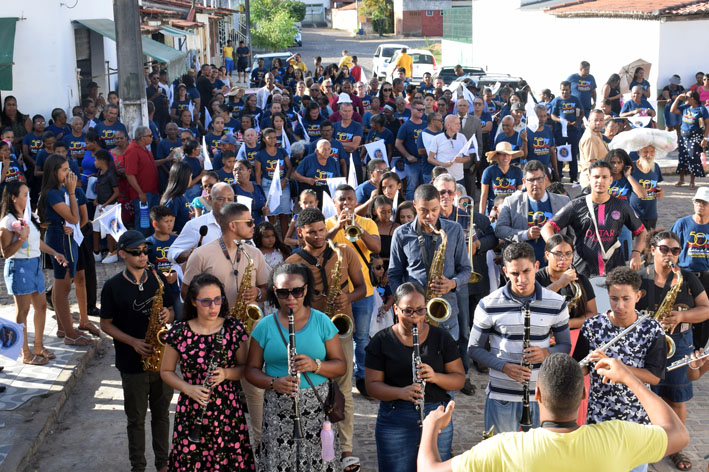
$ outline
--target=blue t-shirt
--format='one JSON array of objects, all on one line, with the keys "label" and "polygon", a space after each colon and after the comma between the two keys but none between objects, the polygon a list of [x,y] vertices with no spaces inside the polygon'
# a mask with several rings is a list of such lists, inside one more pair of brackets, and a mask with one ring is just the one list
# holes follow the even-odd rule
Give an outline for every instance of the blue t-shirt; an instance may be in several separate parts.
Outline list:
[{"label": "blue t-shirt", "polygon": [[301,161],[296,170],[299,174],[305,177],[313,178],[317,181],[315,185],[327,185],[326,179],[340,177],[340,167],[339,162],[335,159],[329,156],[324,166],[320,164],[316,154],[310,154]]},{"label": "blue t-shirt", "polygon": [[483,127],[488,123],[493,121],[492,116],[489,112],[483,111],[480,116],[479,118],[481,122],[481,126]]},{"label": "blue t-shirt", "polygon": [[404,122],[408,121],[411,116],[411,110],[407,108],[402,112],[395,111],[394,116],[395,118],[400,120],[400,121]]},{"label": "blue t-shirt", "polygon": [[205,140],[209,154],[213,155],[215,148],[216,150],[221,139],[224,134],[218,135],[213,132],[209,132],[205,137]]},{"label": "blue t-shirt", "polygon": [[181,146],[181,141],[178,139],[174,141],[170,141],[166,138],[160,141],[157,146],[156,159],[163,159],[167,157],[172,151],[172,150]]},{"label": "blue t-shirt", "polygon": [[199,159],[195,157],[189,157],[185,156],[183,160],[190,166],[192,173],[190,178],[194,178],[202,172],[203,168],[201,163]]},{"label": "blue t-shirt", "polygon": [[303,119],[302,122],[305,127],[304,130],[300,123],[296,126],[295,133],[299,136],[303,137],[306,133],[309,137],[311,142],[318,140],[321,136],[320,128],[321,124],[325,120],[321,118],[317,118],[316,120]]},{"label": "blue t-shirt", "polygon": [[95,160],[92,152],[87,150],[84,154],[84,156],[81,162],[81,177],[82,187],[86,188],[88,181],[89,176],[99,173],[95,165]]},{"label": "blue t-shirt", "polygon": [[[43,169],[45,163],[47,158],[50,154],[45,149],[41,149],[36,157],[35,164],[39,169]],[[77,177],[80,173],[80,169],[78,164],[75,159],[68,159],[70,169]],[[7,177],[5,182],[8,182]]]},{"label": "blue t-shirt", "polygon": [[236,196],[245,196],[253,200],[251,206],[251,213],[257,226],[263,219],[262,209],[266,204],[266,196],[262,188],[258,185],[254,184],[254,192],[250,193],[241,188],[238,184],[231,185],[234,188]]},{"label": "blue t-shirt", "polygon": [[[47,193],[46,204],[45,220],[50,223],[50,228],[56,225],[63,226],[65,220],[53,209],[53,206],[59,203],[66,203],[65,197],[67,193],[66,189],[63,185],[60,189],[52,189]],[[78,196],[77,201],[78,203]]]},{"label": "blue t-shirt", "polygon": [[[576,121],[580,115],[584,113],[584,108],[580,100],[572,95],[567,100],[560,97],[555,97],[551,103],[551,113],[560,118],[564,118],[570,122]],[[557,133],[561,133],[561,123],[554,122],[554,131]],[[573,130],[574,127],[570,126],[567,128]],[[579,127],[582,125],[580,122]]]},{"label": "blue t-shirt", "polygon": [[251,75],[251,81],[255,83],[258,87],[261,84],[265,76],[268,71],[264,68],[259,68],[257,67],[252,70]]},{"label": "blue t-shirt", "polygon": [[224,128],[225,133],[229,134],[233,134],[241,130],[241,124],[239,120],[232,117],[229,121],[230,122],[225,123]]},{"label": "blue t-shirt", "polygon": [[637,215],[642,220],[657,219],[657,203],[656,196],[658,183],[664,180],[658,164],[655,164],[654,169],[648,173],[644,173],[636,167],[633,170],[631,175],[647,191],[647,197],[641,199],[633,192],[631,192],[630,199],[630,205]]},{"label": "blue t-shirt", "polygon": [[520,141],[519,132],[515,131],[512,136],[507,136],[504,132],[500,132],[495,139],[494,143],[495,147],[499,142],[509,142],[513,150],[519,150],[519,143]]},{"label": "blue t-shirt", "polygon": [[122,131],[127,137],[128,133],[124,125],[119,121],[109,126],[102,121],[94,127],[94,129],[98,136],[100,145],[105,149],[109,150],[115,147],[115,131]]},{"label": "blue t-shirt", "polygon": [[190,105],[191,101],[188,96],[188,98],[184,100],[178,100],[176,99],[172,101],[171,108],[172,108],[176,110],[176,115],[179,116],[182,111],[185,110],[189,110]]},{"label": "blue t-shirt", "polygon": [[195,100],[200,98],[201,96],[197,88],[196,87],[192,87],[187,90],[188,95],[192,101],[196,101]]},{"label": "blue t-shirt", "polygon": [[236,182],[236,180],[233,172],[226,172],[223,167],[217,170],[217,173],[219,181],[220,182],[224,182],[230,184],[232,184]]},{"label": "blue t-shirt", "polygon": [[692,107],[686,104],[683,104],[678,107],[681,112],[682,110],[682,117],[681,132],[683,136],[687,136],[693,132],[703,132],[699,124],[699,118],[702,118],[705,122],[705,127],[708,123],[706,123],[709,118],[709,114],[704,106]]},{"label": "blue t-shirt", "polygon": [[630,82],[629,88],[630,90],[637,85],[638,85],[642,86],[643,90],[647,90],[650,86],[650,84],[647,80],[643,79],[640,83],[634,80]]},{"label": "blue t-shirt", "polygon": [[[257,324],[252,333],[252,337],[260,346],[263,350],[265,373],[270,376],[279,377],[288,376],[287,349],[280,334],[288,341],[288,325],[283,326],[273,314],[268,314]],[[308,356],[314,359],[326,359],[326,349],[325,342],[331,339],[337,335],[337,330],[326,314],[311,308],[310,316],[304,327],[295,333],[297,352]],[[313,385],[317,386],[327,381],[325,377],[309,372],[308,376]],[[301,376],[300,389],[310,388],[304,376]]]},{"label": "blue t-shirt", "polygon": [[368,180],[361,184],[356,188],[356,194],[357,200],[360,204],[365,202],[371,197],[371,193],[377,188]]},{"label": "blue t-shirt", "polygon": [[273,180],[275,171],[278,163],[280,162],[280,175],[277,177],[282,180],[285,176],[287,171],[285,161],[287,155],[286,151],[281,148],[277,148],[275,155],[271,156],[265,149],[258,152],[255,157],[255,160],[261,164],[261,174],[264,179]]},{"label": "blue t-shirt", "polygon": [[491,165],[484,170],[481,183],[489,186],[486,214],[493,208],[495,198],[502,196],[506,197],[513,194],[522,183],[523,174],[521,169],[515,166],[510,166],[507,173],[503,173],[501,169],[496,165]]},{"label": "blue t-shirt", "polygon": [[[403,146],[410,154],[418,158],[418,162],[414,165],[421,165],[427,158],[418,154],[418,148],[417,141],[423,129],[427,128],[427,124],[423,121],[417,125],[410,120],[407,120],[399,129],[396,139],[402,140]],[[406,165],[411,165],[408,160],[404,160]]]},{"label": "blue t-shirt", "polygon": [[244,46],[245,47],[237,47],[236,52],[237,61],[241,63],[242,64],[247,64],[248,62],[248,57],[243,57],[239,55],[245,54],[249,54],[250,51],[249,48]]},{"label": "blue t-shirt", "polygon": [[[258,145],[252,148],[245,144],[244,147],[244,154],[237,154],[237,160],[246,160],[251,164],[252,170],[255,164],[256,156],[260,151],[260,147]],[[255,172],[252,172],[252,181],[254,176]],[[221,157],[219,161],[221,164]]]},{"label": "blue t-shirt", "polygon": [[[347,159],[348,155],[344,149],[341,143],[335,139],[330,140],[331,150],[330,157],[332,157],[339,163],[340,159]],[[312,154],[316,152],[317,142],[311,142],[308,148],[308,154]]]},{"label": "blue t-shirt", "polygon": [[585,110],[589,110],[591,108],[592,98],[592,91],[597,88],[595,78],[590,74],[583,78],[580,74],[576,73],[568,77],[567,81],[571,82],[571,94],[580,100]]},{"label": "blue t-shirt", "polygon": [[68,152],[68,156],[75,160],[78,159],[82,159],[84,155],[86,143],[85,142],[85,134],[83,133],[78,138],[71,133],[67,133],[63,138],[63,142],[66,144]]},{"label": "blue t-shirt", "polygon": [[390,145],[393,146],[395,139],[392,132],[387,128],[383,128],[383,131],[377,132],[372,129],[369,132],[366,141],[367,144],[381,140],[384,140],[386,145]]},{"label": "blue t-shirt", "polygon": [[4,184],[17,180],[24,179],[24,174],[21,167],[18,162],[14,157],[10,157],[10,164],[8,168],[3,168],[2,173],[6,175],[4,180],[2,183],[4,189]]},{"label": "blue t-shirt", "polygon": [[420,85],[419,90],[424,96],[429,93],[433,94],[436,88],[432,85],[434,84],[428,85],[424,84],[423,81]]},{"label": "blue t-shirt", "polygon": [[21,144],[28,146],[30,156],[35,160],[39,152],[43,147],[43,142],[40,135],[39,137],[32,132],[25,134]]},{"label": "blue t-shirt", "polygon": [[422,171],[423,175],[429,176],[432,172],[434,165],[428,162],[428,153],[426,150],[423,140],[423,135],[426,134],[431,136],[435,136],[444,132],[440,131],[435,133],[425,128],[424,128],[417,139],[417,150],[423,149],[425,154],[421,155],[419,154],[423,160]]},{"label": "blue t-shirt", "polygon": [[190,203],[184,195],[171,198],[165,204],[172,212],[175,217],[174,229],[172,230],[176,233],[179,233],[187,222],[194,216],[194,211],[191,206]]},{"label": "blue t-shirt", "polygon": [[[530,198],[528,200],[528,227],[531,227],[535,225],[541,227],[553,217],[550,197],[543,202],[539,201],[535,201]],[[540,267],[547,264],[544,263],[545,243],[544,239],[540,237],[536,240],[528,240],[527,242],[534,248],[537,261],[540,261]],[[535,214],[539,214],[536,224],[534,221]]]},{"label": "blue t-shirt", "polygon": [[709,271],[709,224],[699,224],[695,222],[692,215],[678,219],[672,227],[672,232],[678,235],[681,241],[682,251],[678,259],[678,264],[681,268],[695,272],[702,272]]},{"label": "blue t-shirt", "polygon": [[[333,138],[341,143],[349,143],[353,141],[356,136],[363,137],[363,128],[361,124],[353,120],[347,127],[343,127],[342,123],[340,122],[335,123],[333,129],[334,129]],[[353,152],[353,161],[355,166],[361,166],[360,154],[357,152]],[[342,150],[344,151],[344,146]]]},{"label": "blue t-shirt", "polygon": [[613,181],[609,189],[609,193],[613,196],[618,198],[622,200],[628,201],[631,193],[633,193],[632,187],[630,183],[624,175],[621,179]]},{"label": "blue t-shirt", "polygon": [[[172,269],[172,262],[169,261],[167,257],[168,250],[177,237],[178,235],[170,234],[167,240],[163,241],[156,239],[154,234],[145,239],[151,244],[152,251],[148,257],[150,262],[157,270],[166,274]],[[177,282],[169,285],[171,292],[175,293],[179,293],[179,286]]]},{"label": "blue t-shirt", "polygon": [[[527,127],[527,151],[528,149],[527,161],[534,160],[540,160],[546,167],[550,167],[551,148],[555,146],[555,141],[553,133],[550,127],[546,125],[540,130],[533,132]],[[518,149],[523,145],[523,141],[520,135],[517,145]]]},{"label": "blue t-shirt", "polygon": [[624,113],[636,110],[637,109],[645,110],[646,111],[640,113],[640,116],[647,116],[646,110],[654,110],[654,109],[647,99],[642,96],[640,104],[636,104],[632,99],[624,103],[621,109],[621,114]]},{"label": "blue t-shirt", "polygon": [[71,134],[71,128],[67,125],[64,126],[64,128],[60,128],[54,124],[50,124],[46,129],[46,131],[49,131],[53,133],[57,139],[63,139],[64,135]]}]

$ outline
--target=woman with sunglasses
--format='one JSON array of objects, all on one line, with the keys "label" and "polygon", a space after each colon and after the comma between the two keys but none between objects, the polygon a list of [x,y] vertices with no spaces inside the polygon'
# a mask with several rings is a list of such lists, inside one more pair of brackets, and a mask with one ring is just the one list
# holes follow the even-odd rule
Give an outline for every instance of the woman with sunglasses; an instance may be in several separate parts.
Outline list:
[{"label": "woman with sunglasses", "polygon": [[[181,392],[176,407],[171,451],[169,461],[169,470],[254,470],[254,463],[243,405],[239,396],[237,382],[243,377],[248,349],[248,335],[237,318],[228,317],[229,309],[223,285],[214,275],[204,273],[195,277],[189,285],[184,307],[184,321],[176,322],[165,336],[165,348],[160,374],[165,383]],[[197,426],[203,417],[202,440],[193,448],[188,436]],[[207,378],[212,361],[216,367]],[[180,366],[181,376],[175,372],[178,362]]]},{"label": "woman with sunglasses", "polygon": [[394,105],[393,91],[393,87],[391,83],[384,81],[381,85],[379,89],[379,94],[380,106],[383,107],[388,104]]},{"label": "woman with sunglasses", "polygon": [[[456,391],[464,386],[465,374],[456,342],[444,328],[430,326],[425,320],[427,310],[424,289],[419,285],[408,281],[397,288],[394,298],[394,311],[397,321],[395,325],[380,331],[373,337],[366,349],[365,374],[367,393],[380,401],[375,432],[379,470],[402,472],[416,470],[416,461],[421,432],[417,403],[423,397],[425,414],[450,401],[449,391]],[[453,422],[438,434],[438,447],[443,461],[450,459],[453,434]],[[417,374],[420,379],[425,381],[425,392],[413,379],[412,363],[414,326],[418,327],[418,340],[420,348],[421,362]]]},{"label": "woman with sunglasses", "polygon": [[[312,272],[304,265],[285,263],[276,267],[271,273],[268,289],[268,301],[278,307],[278,311],[263,318],[253,330],[246,370],[246,379],[256,386],[265,390],[263,405],[263,425],[259,457],[259,464],[268,465],[268,471],[296,471],[296,459],[300,462],[299,470],[341,471],[339,439],[335,433],[334,458],[331,462],[323,462],[319,436],[323,421],[327,420],[324,410],[314,391],[322,398],[327,398],[329,387],[328,379],[344,375],[346,368],[343,352],[336,328],[324,313],[311,308],[313,280]],[[294,319],[297,354],[293,362],[294,367],[300,374],[300,382],[294,377],[288,375],[287,345],[289,337],[289,315],[292,311]],[[295,394],[298,398],[303,436],[298,448],[293,440],[293,415]]]},{"label": "woman with sunglasses", "polygon": [[[692,325],[709,319],[709,299],[702,284],[693,272],[680,269],[678,265],[678,258],[681,251],[681,243],[679,237],[671,231],[659,231],[652,235],[650,240],[651,264],[638,272],[642,279],[641,290],[645,295],[641,297],[636,306],[637,310],[649,313],[653,316],[672,286],[678,282],[678,274],[681,270],[682,284],[670,315],[660,321],[675,344],[676,351],[673,357],[667,359],[667,365],[692,354],[694,350],[693,342]],[[687,365],[672,371],[666,371],[664,378],[655,386],[650,387],[653,391],[664,399],[685,424],[687,415],[686,402],[693,398],[693,386],[687,375]],[[691,468],[691,461],[681,451],[669,456],[678,469],[687,470]],[[674,264],[674,269],[670,269],[670,264]]]}]

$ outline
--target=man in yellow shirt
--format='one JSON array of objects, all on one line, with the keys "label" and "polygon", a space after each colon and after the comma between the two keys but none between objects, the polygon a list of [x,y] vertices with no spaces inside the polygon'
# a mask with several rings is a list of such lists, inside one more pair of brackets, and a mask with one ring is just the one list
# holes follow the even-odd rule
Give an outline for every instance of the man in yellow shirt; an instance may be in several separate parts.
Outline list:
[{"label": "man in yellow shirt", "polygon": [[411,56],[407,54],[408,48],[401,48],[401,54],[398,58],[394,68],[395,72],[400,68],[404,68],[406,72],[406,78],[412,78],[412,72],[413,60]]},{"label": "man in yellow shirt", "polygon": [[343,56],[339,62],[338,67],[340,68],[344,65],[351,69],[353,65],[352,58],[349,54],[347,49],[342,51],[342,56]]},{"label": "man in yellow shirt", "polygon": [[227,44],[228,45],[223,47],[223,58],[226,69],[227,74],[230,76],[234,69],[234,49],[232,45],[232,41],[228,39]]},{"label": "man in yellow shirt", "polygon": [[300,69],[303,73],[304,74],[306,73],[308,69],[305,63],[301,61],[301,57],[299,53],[296,53],[286,60],[288,61],[287,62],[295,68],[293,69]]},{"label": "man in yellow shirt", "polygon": [[418,457],[418,469],[434,472],[445,471],[500,471],[551,472],[572,470],[576,472],[626,472],[641,464],[657,462],[666,456],[679,451],[689,443],[688,431],[674,412],[662,399],[650,391],[619,359],[603,357],[594,367],[608,382],[624,384],[636,395],[651,420],[652,425],[644,425],[618,420],[580,426],[576,424],[578,407],[587,394],[584,384],[582,370],[574,359],[566,354],[554,353],[544,361],[539,373],[535,398],[539,405],[541,426],[528,432],[502,433],[484,441],[462,454],[442,463],[437,452],[437,434],[450,421],[454,405],[450,403],[444,413],[443,406],[429,414],[424,423]]},{"label": "man in yellow shirt", "polygon": [[[381,249],[381,243],[376,223],[371,219],[355,215],[355,226],[361,230],[360,236],[353,242],[346,238],[344,229],[352,224],[352,216],[357,205],[357,201],[355,189],[348,185],[340,185],[336,190],[334,196],[334,202],[338,217],[326,219],[326,227],[328,231],[328,238],[339,244],[346,244],[357,251],[366,287],[366,297],[352,303],[352,310],[355,323],[354,345],[355,349],[355,369],[354,373],[357,388],[362,395],[367,396],[364,378],[364,371],[365,349],[369,341],[369,334],[370,320],[374,305],[374,291],[370,275],[370,263],[372,254],[378,254]],[[353,288],[350,280],[348,289],[352,292]]]}]

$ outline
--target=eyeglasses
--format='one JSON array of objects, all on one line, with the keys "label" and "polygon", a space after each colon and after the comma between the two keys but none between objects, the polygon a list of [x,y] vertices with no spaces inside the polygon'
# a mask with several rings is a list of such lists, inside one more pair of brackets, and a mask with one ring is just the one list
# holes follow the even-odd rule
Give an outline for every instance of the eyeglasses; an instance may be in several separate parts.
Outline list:
[{"label": "eyeglasses", "polygon": [[664,245],[660,245],[655,247],[659,250],[661,254],[665,255],[671,252],[673,256],[678,256],[681,252],[682,249],[679,247],[674,247],[670,248],[669,246]]},{"label": "eyeglasses", "polygon": [[392,88],[383,88],[382,91],[387,92],[391,92],[392,90]]},{"label": "eyeglasses", "polygon": [[376,169],[372,172],[377,173],[384,173],[389,171],[388,167],[383,169]]},{"label": "eyeglasses", "polygon": [[545,178],[544,176],[540,176],[542,177],[530,178],[525,179],[526,182],[533,183],[539,182],[544,180]]},{"label": "eyeglasses", "polygon": [[423,108],[415,108],[416,111],[420,112],[424,112],[425,109]]},{"label": "eyeglasses", "polygon": [[253,219],[237,219],[231,221],[234,222],[246,223],[248,227],[250,227],[254,226],[255,222],[255,220]]},{"label": "eyeglasses", "polygon": [[443,189],[441,190],[439,190],[439,194],[442,195],[446,195],[446,194],[450,195],[454,195],[455,194],[455,190],[451,190]]},{"label": "eyeglasses", "polygon": [[274,289],[275,294],[278,299],[287,300],[291,294],[295,298],[302,298],[305,293],[305,284],[304,286],[291,289],[282,288],[278,288]]},{"label": "eyeglasses", "polygon": [[407,316],[411,316],[411,315],[415,314],[419,316],[424,315],[427,313],[427,309],[425,306],[416,309],[408,308],[404,308],[398,307],[401,312],[401,313]]},{"label": "eyeglasses", "polygon": [[550,254],[559,259],[569,259],[573,257],[573,252],[564,252],[564,253],[556,251],[550,251]]},{"label": "eyeglasses", "polygon": [[152,249],[145,247],[147,248],[139,249],[124,249],[124,252],[133,256],[137,257],[141,255],[141,254],[145,255],[149,255],[152,251]]},{"label": "eyeglasses", "polygon": [[221,306],[226,298],[223,296],[218,296],[220,297],[216,297],[213,299],[209,298],[195,299],[202,307],[207,308],[208,308],[213,304],[216,306]]}]

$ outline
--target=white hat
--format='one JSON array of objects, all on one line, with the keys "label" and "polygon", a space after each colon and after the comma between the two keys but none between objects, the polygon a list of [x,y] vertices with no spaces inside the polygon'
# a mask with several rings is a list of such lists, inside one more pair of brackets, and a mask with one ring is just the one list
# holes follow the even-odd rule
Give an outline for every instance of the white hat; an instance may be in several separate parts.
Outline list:
[{"label": "white hat", "polygon": [[693,200],[700,200],[702,201],[709,202],[709,187],[699,187],[694,197],[693,196]]},{"label": "white hat", "polygon": [[339,96],[337,104],[349,103],[352,103],[352,101],[347,93],[341,93]]}]

